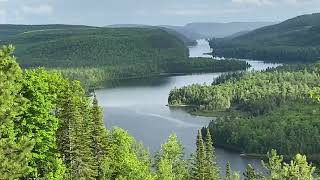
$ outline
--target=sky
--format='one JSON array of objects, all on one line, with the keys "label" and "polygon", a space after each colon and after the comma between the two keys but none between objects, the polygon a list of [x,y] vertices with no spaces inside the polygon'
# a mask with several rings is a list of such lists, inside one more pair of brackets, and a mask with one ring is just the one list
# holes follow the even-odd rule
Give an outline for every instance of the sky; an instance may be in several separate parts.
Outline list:
[{"label": "sky", "polygon": [[320,12],[320,0],[0,0],[0,24],[76,24],[98,26],[103,26],[113,24],[137,24],[160,25],[183,25],[192,22],[229,22],[252,21],[282,21],[300,15]]}]

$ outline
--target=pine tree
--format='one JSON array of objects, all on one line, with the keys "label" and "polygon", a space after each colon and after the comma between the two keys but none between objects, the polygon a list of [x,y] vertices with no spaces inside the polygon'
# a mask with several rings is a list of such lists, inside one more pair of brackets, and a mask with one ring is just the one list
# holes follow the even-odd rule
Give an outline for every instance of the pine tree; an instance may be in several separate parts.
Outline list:
[{"label": "pine tree", "polygon": [[215,180],[219,179],[219,170],[216,161],[215,151],[214,149],[212,140],[211,135],[209,129],[210,128],[206,128],[206,164],[207,178],[205,179],[211,180]]},{"label": "pine tree", "polygon": [[245,180],[255,180],[259,178],[259,176],[255,171],[253,167],[249,164],[248,165],[246,169],[245,173],[243,173],[243,174],[245,178]]},{"label": "pine tree", "polygon": [[199,180],[205,180],[207,176],[206,171],[206,153],[204,144],[201,131],[199,130],[198,132],[196,144],[196,154],[193,161],[192,175],[192,179]]},{"label": "pine tree", "polygon": [[92,147],[94,154],[94,158],[98,168],[98,174],[97,179],[106,179],[106,167],[104,167],[104,161],[106,160],[107,144],[107,131],[104,125],[103,120],[103,114],[102,110],[99,106],[97,101],[96,96],[94,96],[93,105],[91,108],[91,129],[92,143]]},{"label": "pine tree", "polygon": [[22,87],[22,71],[18,65],[15,61],[15,59],[12,55],[14,48],[13,46],[3,46],[0,50],[0,111],[0,179],[18,179],[27,175],[33,170],[29,165],[32,156],[31,151],[35,143],[26,137],[17,137],[15,131],[15,126],[14,121],[19,120],[18,115],[20,115],[23,111],[25,107],[25,99],[19,95],[19,93]]},{"label": "pine tree", "polygon": [[226,180],[232,180],[232,172],[230,163],[228,160],[226,167]]},{"label": "pine tree", "polygon": [[60,106],[59,116],[62,122],[58,132],[59,140],[59,150],[64,158],[64,162],[68,168],[69,179],[96,179],[98,175],[97,169],[97,165],[94,158],[94,153],[92,149],[92,143],[91,132],[89,126],[91,121],[90,116],[89,102],[85,95],[83,90],[78,82],[73,82],[70,87],[68,92],[66,92],[66,95]]}]

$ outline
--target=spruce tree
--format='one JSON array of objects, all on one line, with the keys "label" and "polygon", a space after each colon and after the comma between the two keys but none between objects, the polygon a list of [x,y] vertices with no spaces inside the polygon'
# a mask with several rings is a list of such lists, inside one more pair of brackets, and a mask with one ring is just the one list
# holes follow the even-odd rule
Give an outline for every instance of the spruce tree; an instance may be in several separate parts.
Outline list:
[{"label": "spruce tree", "polygon": [[212,140],[211,135],[209,129],[210,128],[206,128],[206,164],[207,178],[205,179],[212,180],[216,180],[220,178],[219,171],[219,169],[216,162],[215,150],[214,149]]},{"label": "spruce tree", "polygon": [[230,163],[228,160],[226,167],[226,178],[225,176],[226,180],[232,180],[232,172]]},{"label": "spruce tree", "polygon": [[28,138],[23,136],[17,138],[15,131],[15,126],[14,121],[19,120],[18,116],[22,113],[25,107],[25,100],[19,93],[22,87],[22,71],[16,62],[14,57],[12,55],[14,48],[13,46],[3,46],[0,50],[0,111],[0,179],[18,179],[27,175],[33,170],[29,165],[32,156],[31,151],[35,143]]},{"label": "spruce tree", "polygon": [[59,150],[63,157],[65,163],[68,169],[68,174],[70,179],[95,179],[98,177],[97,166],[92,148],[93,144],[92,145],[91,131],[88,127],[91,123],[90,115],[89,102],[85,95],[84,91],[78,82],[73,82],[70,86],[68,91],[65,96],[60,105],[59,117],[62,122],[59,131],[58,135],[59,139]]},{"label": "spruce tree", "polygon": [[97,179],[106,179],[106,168],[104,165],[104,161],[106,161],[107,143],[107,131],[104,125],[103,120],[103,112],[101,108],[100,106],[99,108],[98,102],[96,96],[94,96],[92,108],[91,106],[91,122],[90,127],[91,127],[92,147],[94,155],[94,158],[98,168],[98,174]]},{"label": "spruce tree", "polygon": [[243,174],[245,178],[245,180],[255,180],[259,178],[259,176],[255,171],[253,167],[249,164],[248,165],[246,169],[244,174],[243,172]]},{"label": "spruce tree", "polygon": [[198,132],[196,144],[196,154],[193,161],[192,175],[192,179],[199,180],[206,180],[207,175],[206,168],[206,153],[205,146],[203,140],[201,131],[199,130]]}]

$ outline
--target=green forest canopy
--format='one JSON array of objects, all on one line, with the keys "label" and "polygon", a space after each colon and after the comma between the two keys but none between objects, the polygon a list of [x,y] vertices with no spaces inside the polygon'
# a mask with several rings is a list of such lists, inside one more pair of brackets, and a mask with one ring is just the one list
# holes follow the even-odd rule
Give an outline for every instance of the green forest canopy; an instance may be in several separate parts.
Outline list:
[{"label": "green forest canopy", "polygon": [[[318,155],[320,131],[319,121],[320,113],[319,103],[316,99],[320,81],[320,76],[317,71],[311,70],[297,71],[291,72],[284,70],[270,70],[267,72],[246,72],[229,75],[222,77],[212,85],[207,86],[199,85],[194,85],[172,90],[169,97],[169,104],[174,105],[195,105],[199,107],[198,110],[206,112],[227,111],[228,113],[209,124],[210,130],[216,139],[217,145],[248,153],[258,153],[265,154],[271,149],[276,149],[281,153],[290,156],[292,156],[299,152],[310,155],[314,159],[319,160]],[[315,95],[310,97],[310,93]]]},{"label": "green forest canopy", "polygon": [[304,62],[313,62],[320,59],[320,13],[315,14],[305,15],[290,19],[278,24],[264,27],[245,34],[236,38],[214,39],[210,41],[210,45],[214,50],[214,54],[218,56],[241,58],[256,59],[277,62],[293,62],[297,61]]},{"label": "green forest canopy", "polygon": [[[76,26],[58,25],[50,25],[45,26],[10,26],[6,29],[13,29],[12,35],[0,43],[3,44],[14,43],[17,47],[15,54],[20,65],[25,68],[46,67],[52,70],[60,72],[65,76],[71,79],[81,80],[85,86],[97,86],[108,80],[158,76],[162,73],[178,73],[209,72],[243,70],[249,66],[246,62],[231,60],[217,61],[207,58],[189,58],[188,48],[185,45],[177,36],[177,34],[153,27],[135,28],[100,28]],[[44,28],[41,30],[34,30],[37,28]]]},{"label": "green forest canopy", "polygon": [[[146,179],[155,180],[172,179],[176,180],[199,179],[213,180],[222,179],[216,161],[212,138],[208,129],[204,134],[199,130],[196,143],[197,149],[195,154],[189,162],[183,158],[184,153],[182,145],[175,135],[171,135],[161,148],[156,157],[152,160],[148,151],[123,129],[115,128],[110,130],[105,128],[103,122],[102,110],[95,97],[87,97],[79,81],[69,81],[63,78],[60,74],[49,72],[42,68],[22,71],[12,55],[14,49],[11,45],[0,49],[0,98],[1,102],[0,109],[0,179],[51,179],[60,180],[97,179],[101,180],[114,179],[124,179],[137,180]],[[307,162],[306,156],[297,154],[290,164],[283,163],[283,156],[277,155],[276,151],[271,151],[268,162],[266,162],[267,173],[265,177],[257,172],[249,165],[243,176],[256,179],[260,178],[297,179],[312,179],[316,168]],[[233,172],[229,163],[226,178],[240,180],[239,172]]]}]

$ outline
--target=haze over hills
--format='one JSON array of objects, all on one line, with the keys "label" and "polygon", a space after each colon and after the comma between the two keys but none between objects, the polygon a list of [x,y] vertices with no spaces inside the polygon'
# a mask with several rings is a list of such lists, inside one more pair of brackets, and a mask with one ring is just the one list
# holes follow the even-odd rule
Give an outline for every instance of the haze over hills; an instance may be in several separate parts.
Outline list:
[{"label": "haze over hills", "polygon": [[219,56],[243,58],[267,60],[280,61],[314,61],[320,58],[320,12],[315,14],[303,15],[290,19],[278,24],[261,28],[237,37],[233,38],[216,39],[212,40],[210,44],[215,50],[215,54]]},{"label": "haze over hills", "polygon": [[[170,29],[172,29],[176,31],[190,39],[195,40],[205,38],[205,39],[209,39],[214,37],[217,38],[221,38],[233,35],[240,32],[247,32],[266,26],[271,25],[276,23],[274,22],[232,22],[230,23],[190,23],[184,26],[161,25],[158,26],[160,27],[164,27]],[[106,27],[144,27],[149,25],[137,24],[114,24],[116,25],[111,25]]]}]

